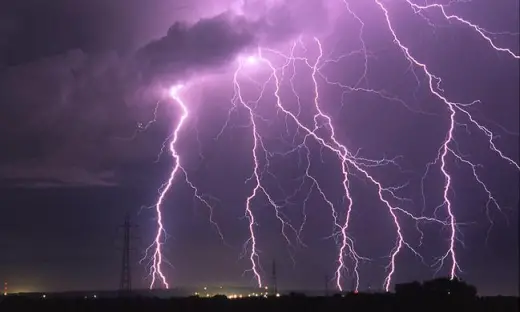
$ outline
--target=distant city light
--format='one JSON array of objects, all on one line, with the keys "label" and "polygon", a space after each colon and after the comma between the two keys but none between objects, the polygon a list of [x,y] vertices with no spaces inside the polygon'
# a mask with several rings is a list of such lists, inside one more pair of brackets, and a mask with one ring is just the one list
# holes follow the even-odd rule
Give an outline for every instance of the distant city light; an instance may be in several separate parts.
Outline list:
[{"label": "distant city light", "polygon": [[42,298],[45,299],[46,297],[45,293],[44,295],[43,293]]}]

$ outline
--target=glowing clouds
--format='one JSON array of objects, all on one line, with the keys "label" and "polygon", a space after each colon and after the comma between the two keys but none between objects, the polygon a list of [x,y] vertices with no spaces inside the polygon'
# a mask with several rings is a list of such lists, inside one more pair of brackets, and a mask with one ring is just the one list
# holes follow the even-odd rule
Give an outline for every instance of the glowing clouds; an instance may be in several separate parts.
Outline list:
[{"label": "glowing clouds", "polygon": [[242,55],[238,56],[237,61],[237,63],[240,65],[238,66],[243,66],[252,67],[258,65],[261,61],[261,59],[259,55],[253,54],[244,54],[246,55]]},{"label": "glowing clouds", "polygon": [[169,96],[174,99],[178,99],[179,94],[178,94],[180,90],[184,88],[184,85],[180,84],[176,85],[175,85],[171,87],[170,86],[169,92]]},{"label": "glowing clouds", "polygon": [[245,64],[250,65],[254,65],[258,64],[259,60],[257,56],[249,56],[245,58]]}]

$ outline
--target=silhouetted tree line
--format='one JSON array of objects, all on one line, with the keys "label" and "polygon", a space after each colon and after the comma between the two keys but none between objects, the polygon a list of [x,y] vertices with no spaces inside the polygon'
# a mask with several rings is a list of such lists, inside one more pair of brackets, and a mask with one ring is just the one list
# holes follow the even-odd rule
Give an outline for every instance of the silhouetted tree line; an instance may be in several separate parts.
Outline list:
[{"label": "silhouetted tree line", "polygon": [[222,297],[216,298],[179,298],[169,299],[147,298],[99,298],[94,300],[49,298],[45,299],[28,298],[13,296],[0,301],[0,312],[49,311],[58,312],[65,311],[84,312],[88,311],[97,312],[113,312],[117,311],[132,312],[136,311],[153,312],[159,311],[170,312],[200,312],[204,311],[213,312],[302,312],[310,311],[323,312],[358,312],[374,311],[381,312],[391,311],[402,312],[448,312],[452,311],[463,312],[518,312],[518,298],[508,297],[473,298],[469,300],[455,299],[451,297],[405,297],[392,294],[365,294],[361,293],[335,297],[282,296],[278,298],[261,298],[227,299]]},{"label": "silhouetted tree line", "polygon": [[395,285],[396,293],[361,293],[339,294],[327,297],[312,297],[299,293],[270,298],[255,298],[229,299],[224,296],[216,296],[212,298],[203,298],[195,297],[162,299],[146,297],[109,298],[85,299],[81,298],[73,299],[65,299],[49,295],[46,299],[20,296],[9,296],[0,299],[0,312],[17,311],[71,311],[80,312],[87,311],[104,312],[123,311],[127,312],[140,311],[152,312],[156,311],[223,312],[298,312],[311,311],[322,312],[347,311],[351,312],[364,311],[434,312],[464,311],[479,312],[509,312],[518,311],[518,297],[476,297],[476,288],[462,281],[441,278],[421,283],[417,282]]},{"label": "silhouetted tree line", "polygon": [[422,284],[416,281],[410,283],[396,284],[395,289],[396,295],[401,296],[448,296],[456,298],[474,298],[477,294],[477,289],[476,287],[458,279],[440,278],[423,282]]}]

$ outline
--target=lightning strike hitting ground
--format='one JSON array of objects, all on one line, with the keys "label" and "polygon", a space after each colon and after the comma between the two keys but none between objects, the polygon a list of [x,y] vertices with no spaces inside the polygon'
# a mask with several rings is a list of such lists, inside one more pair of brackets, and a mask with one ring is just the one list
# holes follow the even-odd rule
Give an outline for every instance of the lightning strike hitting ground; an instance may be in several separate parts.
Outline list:
[{"label": "lightning strike hitting ground", "polygon": [[[389,11],[385,5],[379,0],[374,0],[383,12],[387,24],[395,43],[403,53],[404,57],[414,66],[421,68],[428,79],[428,85],[431,93],[447,106],[450,123],[446,133],[446,137],[440,148],[436,161],[441,161],[440,169],[445,179],[443,187],[443,199],[442,206],[444,206],[449,216],[450,231],[449,246],[447,252],[439,259],[440,269],[448,257],[451,261],[450,270],[450,275],[452,279],[456,277],[457,272],[460,268],[457,259],[456,253],[457,233],[455,213],[448,194],[452,186],[452,179],[447,166],[448,161],[447,157],[451,151],[449,146],[455,143],[454,134],[456,113],[459,111],[467,115],[475,126],[489,137],[489,143],[492,150],[498,153],[501,158],[518,166],[518,165],[496,148],[492,140],[494,136],[488,129],[478,123],[465,108],[479,102],[478,100],[468,103],[457,103],[449,100],[441,94],[443,91],[440,87],[442,80],[438,77],[431,73],[427,65],[420,62],[412,56],[410,49],[403,44],[394,30]],[[500,52],[506,52],[516,58],[519,57],[507,49],[498,48],[485,33],[491,33],[455,15],[447,15],[444,6],[438,5],[419,6],[409,1],[406,1],[416,10],[423,10],[431,8],[437,8],[441,10],[446,19],[454,19],[467,25],[472,28],[480,35],[490,43],[491,47]],[[477,182],[482,182],[476,177]],[[475,165],[468,161],[473,166]]]},{"label": "lightning strike hitting ground", "polygon": [[275,214],[277,218],[281,223],[281,233],[289,245],[293,244],[286,233],[286,227],[290,228],[300,243],[299,233],[294,226],[289,223],[280,211],[281,207],[269,194],[265,187],[262,184],[262,178],[266,168],[262,169],[258,156],[261,149],[265,156],[267,151],[263,143],[255,122],[256,115],[253,108],[263,96],[264,88],[256,101],[248,102],[243,99],[238,76],[244,64],[251,65],[257,65],[259,58],[252,56],[248,56],[244,61],[240,60],[239,65],[233,76],[233,81],[235,93],[232,103],[239,102],[242,106],[248,110],[251,124],[252,125],[253,143],[252,154],[254,162],[253,175],[244,182],[246,183],[251,180],[255,182],[251,195],[246,200],[246,204],[245,215],[249,222],[249,226],[250,238],[244,243],[244,248],[245,252],[250,244],[250,252],[249,257],[252,266],[251,269],[259,286],[262,287],[263,283],[259,271],[259,257],[257,251],[257,246],[254,228],[256,226],[252,206],[252,202],[259,193],[263,193],[266,197],[269,203],[275,210]]},{"label": "lightning strike hitting ground", "polygon": [[[421,216],[415,216],[401,208],[392,205],[384,194],[388,194],[390,198],[402,200],[394,194],[395,187],[385,187],[379,182],[362,167],[370,163],[374,165],[381,165],[391,163],[386,159],[377,161],[364,159],[358,159],[343,145],[336,140],[332,119],[320,109],[319,89],[316,77],[318,73],[326,82],[349,90],[374,93],[384,98],[394,100],[377,91],[358,87],[359,83],[366,77],[368,63],[366,61],[364,73],[356,85],[352,86],[346,86],[339,83],[330,82],[319,70],[323,53],[320,41],[316,38],[314,39],[319,47],[320,52],[315,64],[311,65],[308,59],[304,57],[285,56],[287,63],[281,68],[282,72],[291,62],[302,61],[313,70],[311,75],[314,85],[316,115],[314,117],[314,126],[312,130],[298,121],[298,114],[294,114],[285,109],[279,96],[280,82],[277,73],[279,69],[275,68],[267,58],[260,56],[273,72],[269,80],[274,79],[276,86],[275,94],[278,108],[292,118],[297,124],[300,129],[304,130],[307,134],[300,147],[304,146],[308,136],[312,136],[323,146],[335,152],[338,156],[344,177],[343,186],[348,203],[346,209],[346,216],[343,225],[338,225],[336,208],[323,196],[326,202],[330,204],[335,225],[340,227],[340,240],[338,258],[338,266],[336,272],[336,286],[342,291],[342,273],[346,268],[344,255],[349,255],[353,263],[353,270],[355,278],[355,287],[354,291],[358,291],[359,283],[358,265],[360,260],[370,260],[358,255],[354,248],[354,242],[348,233],[348,229],[353,203],[349,188],[349,166],[361,173],[370,181],[377,186],[379,199],[387,207],[396,228],[396,243],[389,256],[388,273],[383,284],[384,289],[389,291],[394,273],[396,269],[397,258],[403,247],[407,248],[424,262],[422,256],[405,240],[396,211],[400,212],[416,221],[435,222],[443,226],[448,226],[450,231],[449,242],[446,253],[438,259],[439,271],[443,266],[445,259],[449,258],[451,262],[449,269],[451,278],[455,278],[459,267],[456,256],[457,230],[457,224],[454,209],[450,200],[448,193],[452,186],[451,176],[447,166],[449,153],[472,168],[476,182],[480,184],[488,195],[488,206],[491,201],[499,209],[501,208],[487,187],[478,176],[475,169],[476,165],[458,155],[449,146],[454,143],[455,120],[457,111],[466,115],[471,122],[489,138],[489,147],[502,158],[518,168],[518,164],[501,152],[495,145],[493,141],[494,135],[490,130],[477,122],[465,108],[479,102],[463,103],[457,103],[450,101],[442,95],[440,87],[441,79],[430,72],[426,64],[421,63],[411,55],[408,48],[402,44],[393,28],[388,10],[381,2],[376,0],[383,13],[389,29],[396,43],[410,63],[422,69],[428,78],[430,91],[448,107],[449,128],[446,133],[446,138],[439,149],[439,153],[436,158],[436,162],[440,162],[440,170],[444,176],[443,195],[443,205],[448,215],[448,220],[441,220],[433,217]],[[497,47],[485,33],[489,32],[459,17],[452,15],[447,15],[444,7],[440,5],[419,6],[407,1],[415,10],[423,10],[433,8],[441,9],[446,19],[454,19],[471,27],[481,35],[496,51],[505,52],[518,58],[511,50]],[[344,1],[348,12],[361,24],[359,36],[365,61],[368,58],[363,38],[363,31],[364,23],[351,9],[348,2]],[[329,130],[330,134],[327,138],[319,137],[316,133],[320,127],[319,118],[325,119],[325,124]],[[250,256],[258,257],[254,249]],[[310,177],[307,169],[306,174],[319,186],[315,179]],[[298,42],[294,42],[291,52],[294,53],[294,48]],[[300,98],[291,87],[297,99]],[[282,52],[272,51],[282,56]],[[324,62],[332,62],[335,60],[328,60]]]},{"label": "lightning strike hitting ground", "polygon": [[183,85],[177,85],[170,88],[169,95],[177,104],[181,111],[181,117],[173,131],[169,145],[169,150],[175,163],[167,181],[159,188],[159,196],[155,205],[153,206],[156,212],[157,220],[157,230],[155,238],[152,244],[146,249],[145,254],[141,262],[145,260],[148,256],[150,249],[154,250],[150,262],[150,277],[151,275],[150,289],[153,288],[157,280],[164,287],[168,289],[169,285],[162,267],[163,263],[169,263],[164,257],[162,250],[162,246],[166,238],[166,233],[163,222],[162,210],[166,194],[168,193],[172,186],[176,177],[180,171],[184,174],[186,183],[194,190],[195,197],[209,209],[210,213],[209,221],[214,226],[220,237],[225,243],[223,235],[218,225],[213,219],[213,207],[203,196],[195,186],[188,178],[186,170],[182,167],[180,155],[177,151],[175,146],[179,138],[179,135],[189,115],[188,106],[184,103],[179,94],[184,87]]},{"label": "lightning strike hitting ground", "polygon": [[156,281],[156,277],[160,278],[160,282],[167,288],[170,287],[162,270],[163,256],[161,248],[164,241],[163,235],[164,237],[166,234],[162,219],[162,205],[167,192],[169,191],[178,172],[181,168],[180,161],[180,157],[175,148],[175,145],[178,139],[180,131],[188,115],[188,109],[179,96],[179,92],[182,88],[182,85],[171,87],[170,95],[176,102],[181,109],[181,117],[173,132],[173,138],[170,143],[169,147],[171,154],[175,161],[175,164],[167,181],[161,187],[159,196],[155,206],[157,217],[157,233],[154,241],[152,245],[154,249],[153,254],[153,262],[151,268],[151,278],[150,288],[154,287]]},{"label": "lightning strike hitting ground", "polygon": [[[305,33],[291,43],[290,53],[259,46],[257,54],[239,58],[232,82],[234,92],[229,113],[239,108],[247,109],[253,143],[251,154],[253,161],[252,175],[244,182],[254,184],[245,201],[245,216],[248,221],[249,236],[244,245],[244,251],[250,262],[250,271],[258,286],[263,287],[261,259],[259,253],[261,243],[256,236],[255,201],[262,194],[274,211],[281,225],[281,236],[292,246],[291,234],[297,243],[305,246],[301,237],[307,219],[305,207],[312,192],[317,191],[331,215],[333,228],[331,237],[336,241],[337,255],[334,280],[338,289],[343,291],[346,275],[351,275],[354,282],[353,291],[358,291],[361,277],[360,266],[365,262],[374,260],[359,254],[355,247],[355,237],[351,230],[352,212],[360,208],[352,194],[352,177],[363,179],[374,188],[378,200],[385,209],[382,213],[387,215],[394,229],[394,243],[387,256],[386,275],[381,285],[386,291],[390,290],[395,272],[399,269],[399,257],[403,251],[409,251],[427,266],[437,266],[437,272],[447,266],[450,278],[456,278],[461,269],[457,255],[457,247],[463,243],[457,219],[457,210],[450,195],[454,187],[452,164],[457,161],[470,168],[475,182],[487,195],[487,214],[492,205],[501,211],[501,206],[479,174],[480,166],[458,150],[456,127],[462,124],[468,129],[471,125],[486,137],[489,150],[519,171],[520,165],[498,148],[495,141],[496,134],[477,120],[469,111],[469,107],[481,102],[459,103],[449,99],[441,86],[443,80],[431,70],[429,65],[420,61],[396,31],[393,22],[392,8],[388,1],[371,0],[379,10],[375,18],[381,18],[396,47],[413,69],[419,69],[421,73],[413,71],[418,85],[422,74],[428,80],[427,89],[445,109],[444,117],[448,123],[444,138],[438,145],[437,154],[432,156],[421,181],[425,180],[428,174],[437,168],[442,177],[442,196],[432,216],[426,215],[425,210],[419,215],[406,209],[403,204],[412,200],[397,195],[406,185],[386,185],[372,170],[384,166],[394,166],[400,169],[398,161],[401,157],[374,159],[361,157],[359,151],[354,151],[338,139],[334,117],[326,112],[320,92],[323,86],[339,88],[343,92],[357,92],[368,93],[385,100],[400,103],[414,113],[424,113],[410,108],[405,101],[381,91],[368,88],[367,76],[371,54],[366,45],[364,31],[368,21],[363,20],[348,0],[342,0],[347,15],[354,19],[359,26],[357,39],[361,45],[360,49],[333,59],[325,56],[323,42],[316,37],[306,41]],[[182,111],[182,115],[172,135],[170,151],[175,163],[168,181],[161,187],[159,197],[155,206],[158,228],[154,243],[149,247],[153,249],[151,271],[152,281],[150,287],[154,287],[157,278],[167,289],[168,285],[162,269],[164,259],[161,248],[165,233],[161,211],[165,195],[171,187],[179,170],[185,174],[186,181],[195,191],[196,196],[212,211],[211,205],[200,196],[198,190],[187,178],[186,171],[180,166],[180,157],[175,148],[181,129],[188,115],[188,109],[179,96],[179,88],[175,88],[171,94]],[[279,201],[268,192],[268,185],[264,181],[264,175],[275,176],[269,170],[271,156],[284,156],[301,151],[305,153],[305,163],[300,185],[294,193]],[[263,120],[258,111],[259,101],[263,99],[269,88],[273,88],[274,106],[285,118],[286,135],[291,132],[290,127],[296,128],[289,150],[282,153],[269,151],[256,120]],[[311,141],[320,146],[322,151],[330,152],[337,160],[337,169],[342,175],[343,205],[337,205],[330,199],[326,189],[311,173]],[[449,231],[444,252],[434,261],[429,261],[418,252],[403,229],[403,219],[415,222],[416,229],[421,234],[420,247],[424,234],[418,225],[425,223],[434,224]],[[408,0],[402,0],[409,6],[411,14],[419,14],[429,26],[436,27],[431,19],[425,17],[425,12],[438,11],[447,20],[467,27],[483,40],[485,46],[518,60],[519,55],[507,48],[499,47],[491,38],[499,33],[489,31],[463,18],[451,13],[448,5],[434,4],[420,5]],[[350,85],[328,78],[324,70],[329,64],[338,64],[341,60],[355,54],[361,54],[363,58],[363,71],[356,83]],[[305,192],[306,181],[311,182],[303,201],[303,223],[295,227],[282,211],[285,206],[298,192]],[[313,90],[312,107],[303,107],[302,96],[296,91],[294,80],[297,75],[308,75],[312,82]],[[289,108],[282,93],[287,72],[292,70],[292,75],[288,78],[290,89],[298,104],[296,109]],[[253,101],[244,99],[244,85],[252,82],[256,83],[261,89],[258,97]],[[261,83],[256,82],[255,74],[243,73],[244,69],[253,67],[259,71],[269,70],[268,77]],[[301,116],[304,111],[313,113],[311,126]],[[229,117],[216,138],[220,137],[230,121]],[[445,218],[436,217],[439,210],[444,210]],[[317,48],[317,55],[312,54],[311,47]],[[210,218],[212,223],[222,235],[216,223]],[[248,82],[242,82],[241,77],[249,78]],[[307,71],[296,71],[303,66]],[[280,59],[284,60],[281,65],[276,62]],[[424,207],[426,202],[423,190]],[[336,105],[344,105],[342,101]]]},{"label": "lightning strike hitting ground", "polygon": [[[336,272],[336,283],[338,288],[342,290],[342,274],[346,269],[345,256],[349,256],[353,263],[353,271],[355,278],[355,292],[359,286],[359,276],[358,267],[361,260],[369,261],[368,258],[360,256],[355,250],[353,238],[349,235],[348,230],[353,203],[349,183],[350,167],[360,173],[377,187],[380,201],[385,204],[396,226],[397,242],[391,256],[390,270],[384,286],[389,286],[395,267],[395,258],[403,246],[407,247],[415,254],[422,259],[418,253],[403,237],[396,213],[397,210],[417,221],[436,222],[445,226],[446,223],[438,219],[421,216],[417,217],[401,208],[392,206],[383,194],[387,193],[390,197],[399,200],[404,200],[393,193],[400,187],[385,187],[363,168],[391,164],[396,164],[394,160],[383,159],[375,160],[357,157],[336,139],[331,117],[323,112],[319,103],[319,89],[317,79],[318,69],[323,53],[320,40],[313,38],[320,51],[319,55],[313,65],[307,58],[291,56],[284,56],[287,62],[280,68],[276,68],[264,55],[259,48],[258,58],[273,72],[264,84],[259,99],[263,96],[268,81],[274,80],[276,104],[277,108],[295,122],[298,128],[306,134],[302,142],[292,152],[300,148],[309,149],[306,143],[309,137],[314,138],[320,145],[336,154],[338,158],[344,178],[343,187],[348,203],[345,212],[345,220],[342,225],[338,223],[337,210],[332,203],[325,195],[318,181],[310,175],[308,170],[310,163],[309,161],[305,175],[314,182],[323,198],[332,209],[332,215],[335,227],[333,236],[339,236],[338,266]],[[307,65],[312,71],[311,75],[314,87],[314,102],[316,113],[314,117],[314,125],[313,129],[304,125],[295,114],[286,109],[279,94],[281,83],[278,72],[284,70],[291,62],[301,61]],[[258,265],[258,254],[256,248],[257,244],[253,229],[254,223],[251,211],[251,200],[260,189],[268,196],[260,181],[262,176],[258,174],[258,160],[256,156],[258,143],[254,144],[253,153],[255,160],[255,174],[257,186],[253,191],[252,197],[247,198],[246,210],[250,223],[250,237],[247,243],[251,242],[250,259],[255,276],[261,286],[260,274],[257,269]],[[330,134],[327,139],[315,134],[321,127],[319,123],[319,118],[325,119],[325,125],[329,130]],[[246,105],[240,94],[240,86],[236,77],[240,67],[235,74],[234,83],[238,91],[238,96],[240,100],[248,109],[254,121],[254,111]],[[259,137],[257,128],[253,121],[253,130],[255,137],[255,142]],[[284,55],[278,51],[265,49],[279,55]],[[276,205],[272,199],[268,197],[271,204]],[[298,42],[294,42],[292,53]],[[287,238],[282,227],[282,234]]]}]

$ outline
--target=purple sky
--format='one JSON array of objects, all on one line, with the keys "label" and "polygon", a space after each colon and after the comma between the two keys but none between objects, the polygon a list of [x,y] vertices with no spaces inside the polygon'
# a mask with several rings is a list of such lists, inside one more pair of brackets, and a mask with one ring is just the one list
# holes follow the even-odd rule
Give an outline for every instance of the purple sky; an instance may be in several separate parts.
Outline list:
[{"label": "purple sky", "polygon": [[[331,117],[339,141],[366,158],[396,158],[400,167],[367,168],[384,186],[407,185],[396,194],[412,200],[392,203],[414,214],[433,215],[436,206],[442,203],[443,179],[437,163],[424,183],[424,204],[421,194],[421,177],[441,146],[450,122],[446,106],[429,92],[427,77],[420,67],[411,66],[393,40],[382,11],[374,1],[351,0],[349,4],[357,19],[349,13],[343,1],[201,1],[103,1],[56,1],[47,4],[37,1],[5,1],[0,4],[0,130],[4,134],[0,139],[0,248],[0,277],[19,290],[110,289],[117,287],[120,257],[117,227],[128,210],[139,225],[134,256],[134,286],[147,288],[146,271],[137,261],[155,233],[154,210],[138,210],[154,203],[158,188],[168,176],[172,161],[166,151],[156,162],[158,152],[180,116],[177,104],[163,95],[170,85],[181,82],[187,85],[183,98],[192,112],[176,145],[190,178],[200,191],[214,199],[214,217],[227,241],[225,246],[209,222],[208,209],[193,199],[193,192],[179,176],[165,201],[164,222],[170,237],[163,249],[175,268],[164,267],[172,286],[228,283],[254,285],[247,258],[239,258],[248,235],[245,202],[255,184],[246,181],[253,169],[251,124],[245,107],[235,109],[224,132],[215,140],[227,120],[233,94],[233,74],[241,57],[256,52],[259,46],[289,53],[293,42],[303,35],[298,53],[314,62],[318,54],[313,35],[323,44],[324,61],[348,55],[337,62],[323,62],[320,71],[329,81],[379,91],[384,95],[342,89],[319,78],[320,104]],[[468,103],[477,99],[482,101],[468,109],[475,120],[498,135],[496,146],[511,159],[518,160],[519,80],[518,58],[496,50],[475,31],[457,22],[449,23],[434,9],[415,14],[405,0],[384,1],[400,41],[410,48],[410,53],[442,80],[443,95],[455,102]],[[451,155],[446,159],[453,183],[449,194],[457,220],[461,222],[456,249],[462,271],[458,275],[478,287],[483,294],[518,294],[518,170],[488,148],[488,138],[459,112],[452,149],[478,166],[478,174],[504,211],[493,206],[485,210],[488,197],[468,166]],[[306,246],[287,246],[273,209],[261,194],[253,203],[257,224],[256,230],[265,282],[269,282],[270,262],[277,259],[280,288],[324,288],[324,276],[334,277],[338,247],[331,236],[332,224],[330,210],[315,189],[306,201],[307,222],[301,237]],[[360,289],[382,288],[388,257],[397,238],[390,214],[377,197],[377,189],[357,172],[349,177],[354,201],[350,231],[359,253],[372,259],[360,265]],[[272,80],[255,110],[259,132],[270,155],[268,171],[262,182],[279,203],[298,189],[306,166],[303,149],[283,157],[275,154],[287,152],[303,141],[303,134],[277,109]],[[430,224],[420,224],[425,234],[423,244],[412,220],[400,214],[404,234],[424,258],[425,265],[407,249],[398,255],[394,282],[433,278],[436,269],[430,266],[447,251],[449,228]],[[499,35],[490,35],[494,43],[518,55],[518,2],[510,0],[493,3],[475,0],[448,5],[445,9]],[[341,169],[335,156],[310,139],[311,172],[337,207],[341,221],[345,216]],[[313,126],[313,88],[309,67],[297,64],[294,87],[300,96],[301,121]],[[269,78],[269,70],[263,64],[244,70],[240,79],[244,97],[251,101],[259,96],[258,86]],[[311,185],[309,180],[282,210],[297,228],[303,220],[302,209]],[[288,81],[293,69],[290,65],[280,93],[287,108],[296,113],[299,105]],[[264,49],[266,57],[280,67],[285,60]],[[135,132],[138,126],[153,119],[157,101],[157,119],[144,131]],[[352,288],[353,276],[346,272],[343,287]],[[447,260],[437,275],[449,275],[449,264]],[[362,42],[366,45],[368,67],[362,80],[365,61]],[[363,42],[359,39],[360,21],[364,22]],[[437,218],[447,218],[442,208]]]}]

